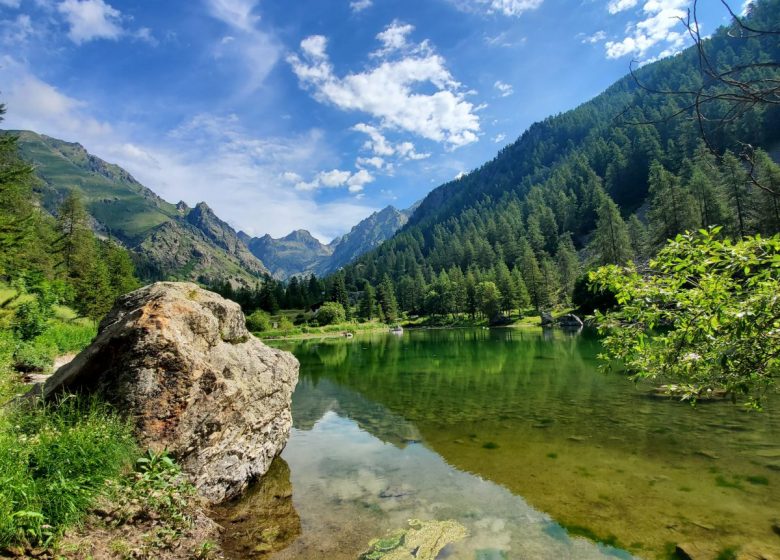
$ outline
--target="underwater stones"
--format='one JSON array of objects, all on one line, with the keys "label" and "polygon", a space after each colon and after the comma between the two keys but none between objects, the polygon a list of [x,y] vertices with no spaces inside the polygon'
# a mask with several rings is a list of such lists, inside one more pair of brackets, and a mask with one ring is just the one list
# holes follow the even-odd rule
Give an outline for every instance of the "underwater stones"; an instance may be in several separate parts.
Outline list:
[{"label": "underwater stones", "polygon": [[372,540],[367,551],[360,555],[360,560],[434,560],[445,546],[463,539],[468,536],[468,532],[463,525],[454,520],[440,521],[431,521],[409,520],[409,529],[401,529],[390,532],[385,537]]},{"label": "underwater stones", "polygon": [[240,305],[190,283],[161,282],[147,286],[121,297],[101,323],[95,340],[72,361],[58,370],[36,393],[46,399],[64,390],[98,393],[133,422],[136,436],[142,446],[158,452],[165,450],[173,454],[200,494],[214,504],[240,495],[251,480],[265,474],[274,458],[285,447],[291,426],[291,396],[298,377],[298,362],[290,353],[269,348],[248,332]]}]

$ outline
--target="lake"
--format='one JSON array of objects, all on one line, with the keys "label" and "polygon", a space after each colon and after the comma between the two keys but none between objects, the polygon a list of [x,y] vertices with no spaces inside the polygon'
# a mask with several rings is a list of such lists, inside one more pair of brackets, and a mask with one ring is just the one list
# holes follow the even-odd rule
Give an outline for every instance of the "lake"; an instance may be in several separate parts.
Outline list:
[{"label": "lake", "polygon": [[648,396],[648,386],[636,385],[620,374],[598,371],[599,342],[595,336],[537,329],[409,330],[401,336],[389,334],[272,343],[293,352],[301,362],[300,382],[293,397],[294,427],[286,448],[262,483],[229,512],[230,547],[242,557],[282,559],[356,559],[372,539],[408,526],[408,520],[454,520],[466,527],[469,536],[444,548],[441,557],[475,560],[514,558],[543,559],[668,558],[677,543],[690,543],[718,553],[747,544],[777,553],[780,537],[772,531],[780,512],[780,400],[770,397],[762,414],[727,402],[688,404]]}]

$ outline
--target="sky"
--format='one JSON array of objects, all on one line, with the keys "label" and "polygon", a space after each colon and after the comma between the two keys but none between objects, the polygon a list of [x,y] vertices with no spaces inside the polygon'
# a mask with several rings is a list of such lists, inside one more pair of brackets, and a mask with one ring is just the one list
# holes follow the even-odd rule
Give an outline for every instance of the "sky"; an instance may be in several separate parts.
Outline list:
[{"label": "sky", "polygon": [[[303,227],[326,243],[387,204],[406,209],[434,188],[483,164],[535,122],[586,102],[628,72],[630,63],[642,64],[676,53],[690,43],[679,20],[691,5],[689,0],[0,0],[0,101],[8,106],[4,128],[31,130],[84,145],[91,153],[127,169],[140,181],[170,202],[207,202],[226,222],[253,235],[281,236]],[[701,32],[706,35],[725,22],[727,14],[717,0],[699,0]]]}]

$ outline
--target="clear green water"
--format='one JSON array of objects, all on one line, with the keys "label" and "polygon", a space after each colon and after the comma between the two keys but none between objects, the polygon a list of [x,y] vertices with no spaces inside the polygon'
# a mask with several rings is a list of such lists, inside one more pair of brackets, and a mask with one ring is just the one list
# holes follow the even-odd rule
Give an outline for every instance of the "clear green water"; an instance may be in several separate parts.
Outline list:
[{"label": "clear green water", "polygon": [[408,331],[402,336],[387,334],[275,344],[296,354],[301,363],[301,378],[293,399],[294,430],[282,456],[289,468],[274,484],[288,489],[272,493],[292,503],[293,529],[272,558],[356,558],[371,539],[406,524],[406,519],[456,519],[468,528],[470,537],[444,550],[448,558],[553,558],[666,558],[674,543],[693,542],[716,550],[748,544],[776,553],[780,540],[771,527],[780,514],[780,399],[769,399],[765,413],[751,413],[725,402],[690,405],[647,397],[647,387],[637,386],[620,376],[597,372],[598,341],[593,337],[555,331],[500,329]]}]

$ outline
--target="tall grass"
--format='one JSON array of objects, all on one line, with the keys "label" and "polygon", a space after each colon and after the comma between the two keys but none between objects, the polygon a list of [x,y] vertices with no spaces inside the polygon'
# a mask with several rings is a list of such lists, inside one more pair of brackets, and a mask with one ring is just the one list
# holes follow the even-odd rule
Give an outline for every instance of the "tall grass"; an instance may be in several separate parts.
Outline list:
[{"label": "tall grass", "polygon": [[19,543],[48,544],[66,528],[77,522],[99,493],[103,491],[107,479],[116,478],[132,461],[138,452],[128,424],[113,413],[109,407],[95,399],[70,395],[51,405],[16,404],[0,415],[0,546],[12,546]]}]

